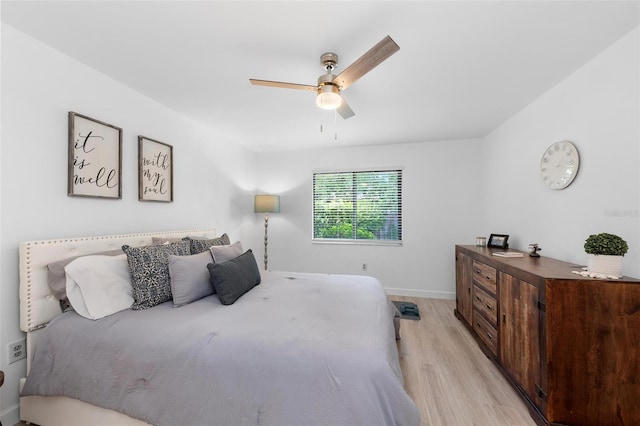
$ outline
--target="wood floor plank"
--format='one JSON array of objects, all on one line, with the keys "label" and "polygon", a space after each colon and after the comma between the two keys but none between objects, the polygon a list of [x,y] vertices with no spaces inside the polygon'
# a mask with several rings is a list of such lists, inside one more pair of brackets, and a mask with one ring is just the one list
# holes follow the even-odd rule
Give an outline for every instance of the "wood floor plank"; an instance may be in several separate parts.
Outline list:
[{"label": "wood floor plank", "polygon": [[524,403],[497,368],[482,352],[469,332],[453,314],[456,301],[397,296],[390,296],[391,300],[417,303],[421,316],[421,320],[401,320],[401,338],[397,343],[406,390],[416,403],[421,413],[423,426],[476,425],[485,426],[536,426]]}]

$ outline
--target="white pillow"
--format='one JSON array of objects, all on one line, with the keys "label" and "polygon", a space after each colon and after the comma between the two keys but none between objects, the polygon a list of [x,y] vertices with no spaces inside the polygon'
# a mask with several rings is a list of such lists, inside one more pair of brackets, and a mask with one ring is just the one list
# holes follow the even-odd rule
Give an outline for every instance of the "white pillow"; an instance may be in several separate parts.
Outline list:
[{"label": "white pillow", "polygon": [[126,255],[117,256],[108,256],[100,255],[80,257],[71,262],[65,267],[66,281],[66,292],[70,303],[76,312],[84,317],[95,320],[129,308],[134,303],[131,276]]},{"label": "white pillow", "polygon": [[221,263],[235,258],[243,254],[243,249],[240,242],[238,241],[230,245],[212,246],[211,245],[210,250],[215,263]]}]

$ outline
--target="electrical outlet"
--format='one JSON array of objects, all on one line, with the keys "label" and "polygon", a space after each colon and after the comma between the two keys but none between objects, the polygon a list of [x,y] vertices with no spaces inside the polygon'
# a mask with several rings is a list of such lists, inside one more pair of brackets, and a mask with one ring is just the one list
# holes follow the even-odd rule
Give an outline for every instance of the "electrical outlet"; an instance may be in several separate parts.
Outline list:
[{"label": "electrical outlet", "polygon": [[362,271],[367,271],[368,267],[367,263],[363,263],[362,266]]},{"label": "electrical outlet", "polygon": [[25,338],[11,343],[8,346],[8,359],[10,364],[23,359],[26,358],[26,343]]}]

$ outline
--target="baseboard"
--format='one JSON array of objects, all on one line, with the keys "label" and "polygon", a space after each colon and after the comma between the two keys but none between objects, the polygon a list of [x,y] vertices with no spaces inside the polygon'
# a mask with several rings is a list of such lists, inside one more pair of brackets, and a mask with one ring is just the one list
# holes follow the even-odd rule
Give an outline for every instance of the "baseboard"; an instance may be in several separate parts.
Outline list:
[{"label": "baseboard", "polygon": [[0,414],[0,420],[3,426],[11,426],[16,424],[20,421],[20,417],[19,404],[14,404],[14,405],[4,410]]},{"label": "baseboard", "polygon": [[395,288],[391,288],[385,287],[386,293],[391,296],[395,295],[400,296],[416,297],[427,298],[442,299],[455,300],[455,292],[434,291],[430,290],[419,290],[411,289]]}]

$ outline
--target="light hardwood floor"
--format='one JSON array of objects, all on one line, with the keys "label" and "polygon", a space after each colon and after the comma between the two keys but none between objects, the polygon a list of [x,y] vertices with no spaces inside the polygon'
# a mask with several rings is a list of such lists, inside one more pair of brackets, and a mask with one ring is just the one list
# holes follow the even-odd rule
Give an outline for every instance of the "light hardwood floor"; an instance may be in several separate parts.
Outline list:
[{"label": "light hardwood floor", "polygon": [[[481,351],[469,332],[453,314],[455,301],[447,300],[392,296],[391,300],[410,301],[418,305],[421,316],[421,321],[401,320],[401,339],[397,342],[406,390],[416,403],[421,412],[422,426],[535,426],[524,404],[499,371]],[[26,426],[22,421],[15,426]]]},{"label": "light hardwood floor", "polygon": [[397,342],[406,390],[416,403],[422,415],[422,425],[436,426],[440,425],[467,426],[500,426],[505,425],[536,426],[525,405],[497,368],[482,352],[469,332],[454,315],[455,301],[409,297],[391,296],[390,300],[409,301],[418,304],[421,320],[401,320],[401,339]]}]

